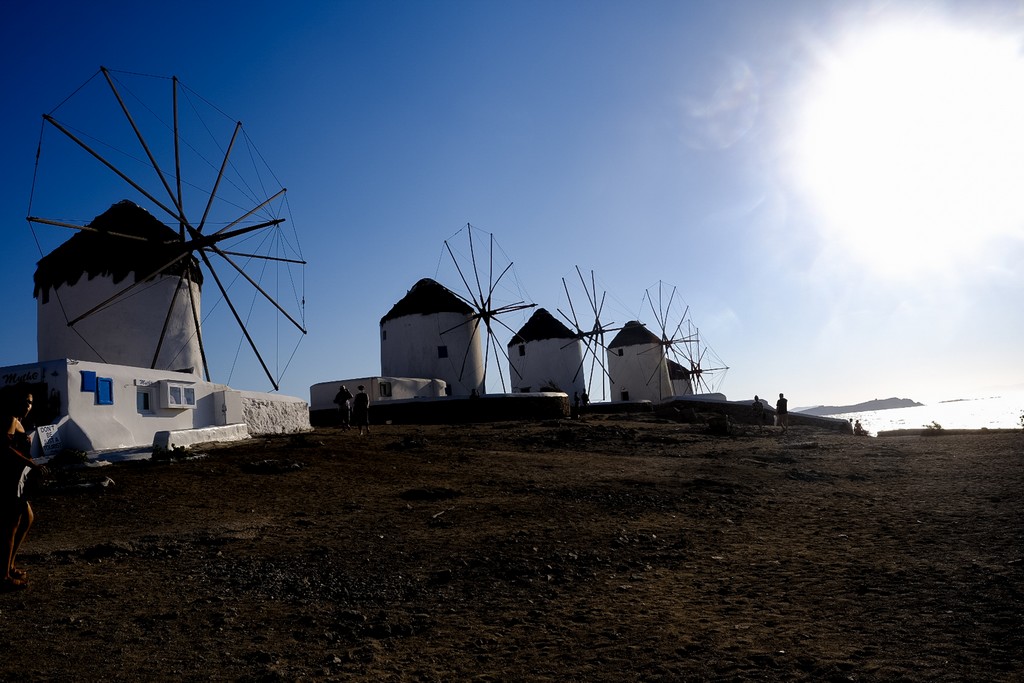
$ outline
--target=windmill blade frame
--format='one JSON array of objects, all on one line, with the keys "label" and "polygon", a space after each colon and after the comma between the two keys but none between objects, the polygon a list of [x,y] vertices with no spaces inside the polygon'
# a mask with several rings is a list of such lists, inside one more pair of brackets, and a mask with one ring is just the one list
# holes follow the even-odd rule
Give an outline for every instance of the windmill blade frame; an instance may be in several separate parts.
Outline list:
[{"label": "windmill blade frame", "polygon": [[[512,378],[507,383],[500,359],[511,367],[510,360],[504,345],[498,338],[497,326],[503,328],[514,336],[514,330],[501,318],[537,307],[523,293],[514,272],[514,262],[505,255],[492,234],[467,223],[460,230],[444,241],[436,278],[441,281],[442,263],[453,269],[463,288],[447,286],[454,295],[473,310],[472,317],[478,329],[482,322],[483,363],[482,374],[476,393],[487,394],[487,376],[497,372],[503,394],[507,391]],[[459,373],[460,382],[464,378],[469,357],[472,353],[476,330],[466,346]],[[481,232],[486,236],[486,261],[478,255]],[[513,287],[517,290],[511,298],[504,295],[504,291]],[[442,337],[462,325],[457,325],[440,333]],[[480,272],[486,266],[486,274]]]},{"label": "windmill blade frame", "polygon": [[[282,229],[290,212],[284,187],[266,189],[274,175],[240,124],[181,83],[178,78],[115,71],[102,67],[84,84],[43,118],[27,220],[44,257],[44,240],[34,226],[51,225],[83,232],[96,232],[88,219],[69,219],[65,216],[85,213],[95,198],[115,193],[131,195],[141,210],[168,218],[178,239],[165,242],[177,254],[154,267],[136,274],[136,281],[107,296],[97,304],[64,317],[80,337],[84,321],[109,310],[117,310],[145,283],[173,274],[176,282],[149,364],[154,367],[182,352],[165,346],[172,319],[189,318],[205,378],[212,381],[203,326],[218,322],[211,315],[223,301],[266,378],[275,390],[307,331],[305,321],[304,260],[293,225],[289,233]],[[270,337],[282,338],[270,318],[279,316],[294,334],[295,344],[290,356],[275,351],[273,371],[261,351]],[[221,299],[200,312],[193,290],[204,270],[214,278]],[[69,197],[55,178],[87,179],[95,191],[81,187],[82,196]],[[182,125],[182,100],[187,104],[192,133],[210,138],[205,148],[219,148],[215,155],[207,154],[201,141],[190,139]],[[244,294],[243,288],[256,293],[245,316],[230,299]],[[138,241],[140,236],[109,228],[101,232],[106,240]],[[236,274],[227,282],[220,277],[210,257],[215,254]],[[230,140],[223,146],[217,138],[217,121],[230,121]],[[182,306],[176,294],[187,288],[189,301]],[[58,146],[56,163],[50,163],[50,145]],[[89,90],[93,82],[106,82],[98,94]],[[171,117],[162,117],[169,93]],[[47,130],[58,132],[54,141],[46,137]],[[237,150],[248,151],[248,158],[238,158]],[[228,379],[239,361],[236,354]],[[43,215],[60,211],[64,216]]]},{"label": "windmill blade frame", "polygon": [[607,297],[607,291],[603,290],[598,298],[595,270],[591,269],[589,286],[583,272],[579,266],[575,264],[574,268],[590,310],[587,321],[592,317],[592,323],[587,328],[582,322],[565,277],[561,279],[570,314],[568,315],[558,307],[556,310],[583,344],[583,358],[577,371],[577,375],[586,365],[589,357],[590,369],[584,380],[590,398],[596,397],[595,384],[599,384],[601,401],[607,400],[611,393],[610,386],[615,382],[609,371],[605,357],[608,351],[604,335],[620,330],[622,326],[614,327],[615,323],[605,323],[601,320]]}]

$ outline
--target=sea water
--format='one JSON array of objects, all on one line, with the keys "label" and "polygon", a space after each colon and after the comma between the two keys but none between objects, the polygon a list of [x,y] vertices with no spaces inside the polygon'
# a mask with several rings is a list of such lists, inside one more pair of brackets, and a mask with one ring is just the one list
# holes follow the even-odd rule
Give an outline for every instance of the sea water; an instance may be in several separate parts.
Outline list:
[{"label": "sea water", "polygon": [[934,428],[935,424],[945,429],[1021,429],[1024,412],[1024,391],[1009,391],[991,395],[941,401],[913,407],[839,414],[830,417],[859,421],[872,436],[882,431],[909,429]]}]

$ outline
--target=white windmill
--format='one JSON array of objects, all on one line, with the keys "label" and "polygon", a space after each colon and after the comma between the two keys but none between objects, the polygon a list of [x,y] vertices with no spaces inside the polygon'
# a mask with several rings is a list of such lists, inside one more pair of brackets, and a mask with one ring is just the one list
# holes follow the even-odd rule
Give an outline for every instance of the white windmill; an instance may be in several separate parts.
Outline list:
[{"label": "white windmill", "polygon": [[[615,324],[602,321],[607,297],[607,291],[598,292],[596,277],[593,270],[589,272],[590,277],[588,282],[578,265],[574,267],[580,284],[579,290],[574,285],[571,289],[563,276],[562,283],[566,298],[568,313],[559,308],[558,312],[574,332],[576,344],[582,346],[582,357],[574,372],[574,381],[583,380],[585,385],[584,389],[591,400],[607,400],[612,393],[609,385],[614,384],[613,377],[606,363],[607,346],[605,340],[607,334],[621,330]],[[578,293],[580,288],[584,294],[581,298]],[[576,301],[574,304],[574,296],[572,292],[576,292]]]},{"label": "white windmill", "polygon": [[[239,362],[239,350],[246,344],[275,390],[304,334],[304,262],[294,230],[285,230],[286,194],[241,126],[174,78],[117,72],[102,68],[50,113],[44,115],[28,220],[42,257],[36,273],[40,359],[72,358],[163,369],[191,369],[211,380],[207,339],[238,337],[231,369]],[[46,225],[77,231],[70,239],[53,249],[54,238],[35,227]],[[202,284],[213,282],[219,295],[204,313],[200,303]],[[223,303],[230,310],[232,322],[211,315]],[[225,361],[233,352],[220,343],[215,350]],[[276,344],[274,357],[267,359],[265,346]]]},{"label": "white windmill", "polygon": [[652,314],[655,322],[655,329],[659,335],[660,353],[670,374],[671,395],[678,396],[697,394],[708,394],[717,392],[723,381],[728,368],[700,336],[699,331],[689,316],[689,308],[679,296],[677,288],[660,281],[645,291],[642,306]]},{"label": "white windmill", "polygon": [[569,397],[580,397],[586,390],[582,368],[584,360],[582,345],[578,336],[544,308],[537,308],[525,325],[519,329],[507,344],[512,392],[549,391],[565,392]]},{"label": "white windmill", "polygon": [[[430,278],[425,278],[418,281],[381,319],[381,371],[383,376],[440,379],[446,381],[448,394],[455,396],[468,396],[481,391],[484,384],[484,366],[479,337],[474,324],[474,310],[451,290]],[[441,329],[451,331],[442,337]]]},{"label": "white windmill", "polygon": [[457,352],[449,355],[452,368],[456,368],[461,382],[465,383],[465,377],[473,363],[474,343],[483,347],[483,370],[476,393],[481,395],[487,393],[487,373],[498,374],[502,393],[507,392],[513,383],[512,377],[506,382],[502,365],[511,369],[506,344],[501,342],[499,336],[514,335],[515,331],[503,318],[517,315],[521,317],[526,310],[537,306],[529,302],[515,274],[513,263],[498,245],[493,235],[468,224],[446,240],[439,260],[437,281],[451,282],[451,291],[472,310],[467,318],[451,325],[439,324],[438,332],[446,344],[455,339],[458,348],[463,348],[463,340],[469,338],[466,352],[461,355]]}]

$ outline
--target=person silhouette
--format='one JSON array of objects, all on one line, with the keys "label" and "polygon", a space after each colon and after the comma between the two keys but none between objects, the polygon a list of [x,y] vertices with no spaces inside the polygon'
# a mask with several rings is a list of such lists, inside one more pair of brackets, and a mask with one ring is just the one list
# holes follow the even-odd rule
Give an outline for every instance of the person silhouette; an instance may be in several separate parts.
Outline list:
[{"label": "person silhouette", "polygon": [[780,391],[778,402],[776,402],[776,418],[778,425],[782,427],[782,432],[785,433],[788,431],[788,401]]}]

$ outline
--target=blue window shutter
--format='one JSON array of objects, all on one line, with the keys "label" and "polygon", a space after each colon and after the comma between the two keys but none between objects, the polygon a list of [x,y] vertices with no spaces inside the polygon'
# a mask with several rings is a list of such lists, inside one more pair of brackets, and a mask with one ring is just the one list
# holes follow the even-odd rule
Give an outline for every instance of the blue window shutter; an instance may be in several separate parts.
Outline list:
[{"label": "blue window shutter", "polygon": [[96,381],[97,377],[96,372],[83,370],[81,372],[81,392],[92,392],[96,391]]},{"label": "blue window shutter", "polygon": [[102,405],[111,405],[114,403],[113,398],[113,383],[112,378],[96,378],[96,384],[97,404]]}]

